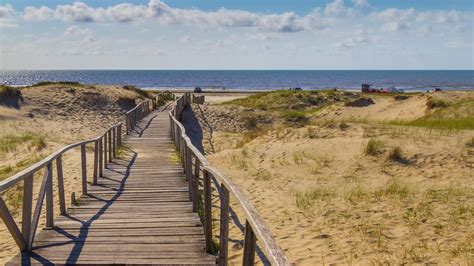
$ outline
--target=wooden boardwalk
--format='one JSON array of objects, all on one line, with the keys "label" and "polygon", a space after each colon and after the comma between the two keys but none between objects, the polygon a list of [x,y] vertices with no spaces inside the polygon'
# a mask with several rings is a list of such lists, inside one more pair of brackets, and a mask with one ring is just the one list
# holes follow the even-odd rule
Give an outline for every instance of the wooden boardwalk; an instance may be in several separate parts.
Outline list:
[{"label": "wooden boardwalk", "polygon": [[181,163],[173,157],[175,150],[170,135],[170,123],[167,111],[154,111],[142,120],[129,136],[122,140],[126,151],[120,159],[114,159],[103,172],[103,177],[98,178],[98,184],[89,186],[88,193],[80,198],[77,205],[68,208],[67,214],[56,218],[53,229],[43,229],[35,239],[32,251],[20,253],[11,260],[9,264],[175,264],[204,264],[215,265],[216,257],[205,252],[205,240],[203,227],[197,214],[193,213],[187,184]]}]

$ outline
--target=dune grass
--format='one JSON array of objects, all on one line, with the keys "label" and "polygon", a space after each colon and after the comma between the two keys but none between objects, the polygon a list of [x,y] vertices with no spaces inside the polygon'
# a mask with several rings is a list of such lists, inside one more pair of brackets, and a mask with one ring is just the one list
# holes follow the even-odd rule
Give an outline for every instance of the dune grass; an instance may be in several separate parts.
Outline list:
[{"label": "dune grass", "polygon": [[58,85],[75,86],[86,86],[78,82],[68,81],[58,81],[60,82],[53,81],[42,81],[34,84],[30,86],[33,87],[37,87],[51,85]]},{"label": "dune grass", "polygon": [[367,145],[365,149],[365,154],[368,155],[375,156],[384,153],[385,143],[380,140],[374,139],[370,139],[367,144]]},{"label": "dune grass", "polygon": [[12,165],[8,164],[9,165],[1,166],[0,169],[0,180],[2,180],[9,177],[18,172],[30,166],[46,157],[47,156],[41,153],[35,153],[28,157],[28,158],[21,160],[16,163]]},{"label": "dune grass", "polygon": [[46,142],[46,136],[42,135],[32,132],[26,132],[19,134],[10,134],[0,138],[0,156],[10,152],[16,151],[19,146],[23,144],[27,144],[29,149],[34,149],[39,151],[46,147],[47,143]]},{"label": "dune grass", "polygon": [[438,99],[432,99],[428,100],[427,105],[429,109],[433,110],[421,118],[409,121],[391,121],[390,124],[408,126],[422,127],[432,129],[462,130],[470,130],[474,129],[474,99],[468,98],[469,99],[464,99],[457,102],[449,102]]},{"label": "dune grass", "polygon": [[314,188],[316,189],[312,189],[305,192],[298,192],[295,194],[296,206],[300,209],[304,210],[308,210],[313,207],[313,206],[316,202],[320,200],[324,200],[334,196],[333,192],[325,188]]}]

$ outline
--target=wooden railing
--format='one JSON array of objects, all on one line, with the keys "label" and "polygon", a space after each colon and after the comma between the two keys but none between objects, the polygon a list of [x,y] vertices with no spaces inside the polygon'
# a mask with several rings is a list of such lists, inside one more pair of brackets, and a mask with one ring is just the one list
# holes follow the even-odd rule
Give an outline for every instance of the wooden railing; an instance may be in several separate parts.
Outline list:
[{"label": "wooden railing", "polygon": [[[64,183],[62,157],[64,153],[74,148],[80,147],[81,155],[82,193],[87,194],[87,183],[88,175],[87,170],[86,145],[93,145],[94,156],[93,159],[93,175],[92,184],[97,184],[98,177],[102,177],[104,168],[107,168],[107,163],[112,161],[112,159],[117,157],[117,152],[122,142],[122,123],[118,123],[109,128],[104,134],[92,139],[83,141],[66,146],[60,149],[39,162],[16,174],[0,182],[0,215],[21,251],[29,251],[32,249],[35,236],[37,230],[44,201],[46,200],[46,228],[54,228],[53,164],[56,164],[58,193],[59,199],[59,208],[61,216],[66,214],[66,208]],[[1,195],[5,193],[8,189],[20,183],[23,180],[23,203],[21,229],[19,229]],[[156,108],[156,100],[148,100],[139,104],[134,108],[126,113],[127,131],[132,130],[139,121],[145,116],[152,111],[149,107]],[[32,212],[33,198],[33,180],[34,174],[45,168],[33,214]]]},{"label": "wooden railing", "polygon": [[[241,207],[246,217],[243,259],[243,265],[254,265],[256,246],[256,240],[258,240],[261,247],[269,261],[274,265],[290,265],[290,262],[272,236],[268,228],[256,210],[248,199],[237,186],[232,183],[227,177],[211,166],[207,160],[199,150],[194,146],[189,138],[186,134],[185,129],[179,120],[183,110],[191,101],[191,94],[186,93],[175,102],[175,106],[169,113],[171,129],[171,136],[180,155],[185,174],[189,187],[189,197],[193,204],[193,210],[197,211],[199,207],[203,207],[204,211],[204,215],[205,247],[207,252],[213,253],[212,226],[211,178],[220,184],[220,214],[219,247],[218,259],[219,265],[228,265],[229,208],[230,194],[234,196],[238,205]],[[200,202],[199,197],[200,176],[202,176],[203,196],[203,206],[199,206]]]},{"label": "wooden railing", "polygon": [[158,96],[151,100],[147,100],[140,103],[132,109],[128,111],[125,115],[126,130],[126,134],[129,135],[130,133],[135,127],[140,120],[144,117],[148,115],[151,111],[156,109],[157,98]]}]

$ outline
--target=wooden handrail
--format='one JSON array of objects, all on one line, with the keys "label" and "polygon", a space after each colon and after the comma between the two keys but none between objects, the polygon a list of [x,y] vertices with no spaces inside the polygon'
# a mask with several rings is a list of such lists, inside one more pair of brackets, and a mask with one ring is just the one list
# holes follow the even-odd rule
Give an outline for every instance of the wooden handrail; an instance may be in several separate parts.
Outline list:
[{"label": "wooden handrail", "polygon": [[[41,214],[41,210],[45,201],[46,209],[46,227],[50,228],[54,227],[53,198],[53,163],[56,163],[57,179],[60,215],[66,214],[64,183],[62,158],[64,153],[76,147],[80,147],[81,153],[81,167],[82,193],[87,194],[88,187],[87,182],[88,177],[87,170],[87,166],[86,145],[94,143],[94,148],[92,184],[97,184],[98,177],[102,177],[104,168],[108,168],[108,162],[112,162],[112,159],[117,157],[117,151],[122,143],[122,123],[117,123],[112,126],[103,134],[97,137],[68,145],[59,149],[42,160],[12,176],[0,182],[0,216],[6,225],[8,229],[21,251],[28,251],[32,249],[35,236]],[[19,229],[2,197],[3,192],[22,181],[24,182],[23,191],[23,199],[22,222],[21,230]],[[138,122],[156,108],[156,98],[142,102],[125,114],[126,119],[127,133],[136,126]],[[34,210],[33,207],[33,182],[34,174],[44,168],[45,170]]]},{"label": "wooden handrail", "polygon": [[[192,143],[190,139],[186,134],[185,128],[179,121],[182,112],[187,105],[190,104],[191,94],[186,93],[176,101],[174,107],[169,113],[171,129],[171,135],[176,147],[180,154],[190,189],[189,196],[193,203],[193,209],[197,211],[199,187],[199,175],[201,168],[203,172],[204,214],[204,225],[206,240],[206,250],[211,253],[212,251],[212,234],[211,187],[210,176],[214,177],[216,181],[220,183],[221,190],[220,197],[221,208],[220,227],[219,236],[220,234],[219,265],[227,265],[228,257],[228,241],[229,219],[228,215],[229,211],[229,195],[232,194],[243,211],[246,217],[246,223],[244,249],[243,265],[253,265],[254,261],[256,245],[256,240],[258,240],[270,262],[274,265],[291,265],[288,259],[271,234],[270,231],[250,201],[238,187],[224,175],[210,165],[208,161],[205,157]],[[192,163],[194,157],[196,163]]]},{"label": "wooden handrail", "polygon": [[155,96],[154,99],[147,100],[140,103],[136,106],[127,112],[125,113],[126,133],[128,135],[129,135],[131,131],[135,128],[136,124],[144,117],[150,113],[151,111],[156,109],[157,97],[159,96]]}]

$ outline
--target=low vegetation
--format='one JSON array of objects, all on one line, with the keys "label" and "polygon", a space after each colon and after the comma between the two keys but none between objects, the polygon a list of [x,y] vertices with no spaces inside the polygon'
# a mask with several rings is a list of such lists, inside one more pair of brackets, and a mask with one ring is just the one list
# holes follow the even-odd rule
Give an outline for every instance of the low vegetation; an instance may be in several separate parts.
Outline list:
[{"label": "low vegetation", "polygon": [[247,97],[237,99],[223,103],[223,105],[233,105],[267,111],[277,111],[298,110],[317,109],[331,102],[344,101],[350,98],[357,97],[356,94],[344,92],[332,91],[301,91],[276,91],[260,93]]},{"label": "low vegetation", "polygon": [[384,153],[385,147],[385,143],[380,140],[374,139],[370,139],[367,144],[367,145],[365,149],[365,154],[375,156]]},{"label": "low vegetation", "polygon": [[145,98],[152,98],[152,94],[135,86],[131,85],[125,85],[124,84],[123,89],[135,92]]},{"label": "low vegetation", "polygon": [[427,106],[429,109],[444,108],[445,108],[450,106],[450,103],[448,101],[440,99],[434,99],[432,98],[427,101]]},{"label": "low vegetation", "polygon": [[19,146],[23,144],[27,144],[28,149],[34,149],[35,151],[39,151],[46,147],[46,140],[45,136],[31,132],[26,132],[19,134],[11,134],[0,138],[0,156],[10,152],[16,151]]},{"label": "low vegetation", "polygon": [[169,91],[161,91],[157,93],[158,99],[157,104],[159,105],[157,106],[162,106],[166,104],[168,101],[172,101],[175,100],[175,95]]},{"label": "low vegetation", "polygon": [[446,100],[436,99],[427,100],[427,106],[430,111],[424,117],[409,121],[392,121],[391,124],[406,126],[411,126],[422,127],[432,129],[461,130],[470,130],[474,129],[474,99],[469,97],[462,99],[455,102],[447,102]]},{"label": "low vegetation", "polygon": [[0,85],[0,97],[17,96],[21,94],[20,90],[16,88],[10,86],[4,85]]},{"label": "low vegetation", "polygon": [[43,81],[32,85],[31,87],[37,87],[51,85],[58,85],[73,86],[80,87],[87,86],[78,82],[66,81],[58,81],[60,82],[52,81]]}]

